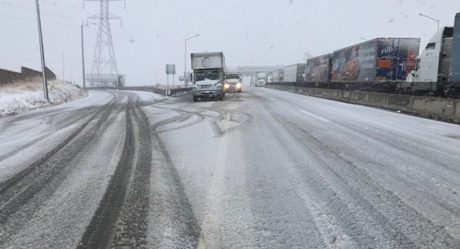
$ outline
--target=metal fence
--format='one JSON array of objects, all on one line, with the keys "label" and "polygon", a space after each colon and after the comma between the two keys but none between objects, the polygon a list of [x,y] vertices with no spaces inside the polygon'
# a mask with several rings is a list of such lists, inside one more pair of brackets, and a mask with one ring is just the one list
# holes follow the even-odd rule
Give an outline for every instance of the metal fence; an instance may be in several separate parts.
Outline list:
[{"label": "metal fence", "polygon": [[92,87],[88,89],[92,89],[108,90],[112,89],[123,90],[142,91],[151,92],[165,96],[173,96],[173,97],[177,96],[181,96],[190,93],[193,89],[192,87],[182,88],[178,88],[170,89],[168,94],[166,89],[164,88],[152,87],[146,86],[142,86],[144,87],[121,87],[117,88],[113,87]]}]

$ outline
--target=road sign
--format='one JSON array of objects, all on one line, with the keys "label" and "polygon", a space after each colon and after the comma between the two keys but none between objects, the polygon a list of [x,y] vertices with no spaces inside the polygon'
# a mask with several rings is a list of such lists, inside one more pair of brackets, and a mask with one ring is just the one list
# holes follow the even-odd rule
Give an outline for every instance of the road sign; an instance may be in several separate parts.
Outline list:
[{"label": "road sign", "polygon": [[172,75],[176,74],[176,71],[175,64],[166,64],[166,74],[168,75]]}]

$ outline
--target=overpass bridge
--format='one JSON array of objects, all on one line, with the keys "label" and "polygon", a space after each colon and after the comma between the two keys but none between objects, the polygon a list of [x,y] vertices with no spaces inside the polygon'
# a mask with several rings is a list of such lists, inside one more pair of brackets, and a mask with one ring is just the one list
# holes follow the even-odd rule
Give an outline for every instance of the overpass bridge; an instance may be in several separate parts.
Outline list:
[{"label": "overpass bridge", "polygon": [[285,67],[282,65],[278,65],[274,66],[244,66],[230,67],[226,70],[231,72],[238,73],[244,77],[251,77],[251,82],[255,82],[256,76],[260,73],[265,73],[267,81],[269,76],[270,78],[274,72],[278,71],[283,69]]}]

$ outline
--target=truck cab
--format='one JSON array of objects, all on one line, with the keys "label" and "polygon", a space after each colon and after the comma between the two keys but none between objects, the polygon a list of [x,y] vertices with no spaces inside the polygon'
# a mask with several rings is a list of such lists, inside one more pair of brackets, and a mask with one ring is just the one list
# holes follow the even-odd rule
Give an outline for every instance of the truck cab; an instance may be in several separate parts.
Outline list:
[{"label": "truck cab", "polygon": [[422,52],[417,58],[416,69],[411,72],[406,79],[405,83],[401,85],[401,90],[404,92],[436,92],[441,90],[441,84],[448,81],[450,68],[451,55],[453,36],[453,27],[443,27],[433,36],[427,44]]},{"label": "truck cab", "polygon": [[256,83],[255,84],[256,87],[261,87],[265,86],[266,82],[266,80],[261,78],[262,79],[257,79]]},{"label": "truck cab", "polygon": [[255,85],[257,87],[261,87],[265,86],[265,85],[267,81],[267,73],[264,72],[260,72],[256,74],[256,78]]}]

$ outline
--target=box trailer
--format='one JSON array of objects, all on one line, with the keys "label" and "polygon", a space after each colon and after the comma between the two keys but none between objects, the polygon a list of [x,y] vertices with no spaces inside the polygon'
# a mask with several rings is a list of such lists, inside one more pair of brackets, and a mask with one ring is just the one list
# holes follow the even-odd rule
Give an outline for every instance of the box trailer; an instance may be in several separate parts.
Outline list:
[{"label": "box trailer", "polygon": [[331,59],[331,82],[351,82],[404,81],[409,73],[415,68],[416,62],[416,58],[419,52],[420,38],[377,38],[372,40],[341,49],[333,52]]},{"label": "box trailer", "polygon": [[271,72],[271,82],[283,82],[284,76],[284,70],[282,69],[276,69]]},{"label": "box trailer", "polygon": [[331,60],[332,54],[328,54],[324,55],[310,58],[307,60],[305,72],[305,81],[308,82],[329,82],[330,80],[331,64]]},{"label": "box trailer", "polygon": [[457,87],[459,87],[460,81],[460,13],[457,13],[455,17],[454,25],[453,34],[452,46],[450,54],[452,59],[451,58],[449,77],[449,81],[457,83]]},{"label": "box trailer", "polygon": [[298,64],[288,65],[290,66],[285,66],[283,72],[283,82],[303,82],[305,77],[304,78],[306,65],[305,63],[296,63]]},{"label": "box trailer", "polygon": [[209,69],[224,69],[225,67],[225,58],[223,54],[223,52],[207,52],[205,53],[193,53],[191,54],[192,64],[192,70]]}]

